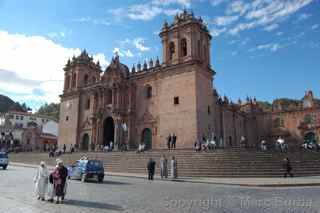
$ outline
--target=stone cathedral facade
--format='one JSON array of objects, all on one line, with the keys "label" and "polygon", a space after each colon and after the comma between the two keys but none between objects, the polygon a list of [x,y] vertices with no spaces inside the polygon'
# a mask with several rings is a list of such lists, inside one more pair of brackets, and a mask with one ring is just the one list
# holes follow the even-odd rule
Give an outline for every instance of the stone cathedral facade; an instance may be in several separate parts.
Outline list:
[{"label": "stone cathedral facade", "polygon": [[[115,56],[106,70],[102,71],[99,63],[95,63],[92,58],[84,50],[80,55],[69,60],[64,69],[65,73],[64,89],[61,97],[58,145],[77,145],[80,149],[89,150],[95,147],[108,145],[111,141],[118,147],[125,147],[135,149],[140,143],[144,143],[148,149],[157,149],[166,147],[166,140],[169,134],[175,134],[177,138],[177,148],[192,148],[195,141],[203,137],[212,137],[221,138],[224,146],[238,146],[242,136],[246,137],[248,144],[254,145],[262,138],[271,138],[275,136],[273,131],[288,131],[283,122],[283,110],[266,110],[254,99],[249,99],[245,102],[232,103],[227,97],[221,98],[214,87],[214,80],[215,72],[211,65],[210,57],[211,36],[201,18],[195,17],[192,13],[184,12],[176,16],[172,25],[165,22],[159,35],[162,43],[162,63],[157,59],[133,66],[131,70],[125,65],[120,62],[119,56]],[[313,112],[320,125],[319,106],[317,102],[307,109]],[[320,134],[319,129],[315,124],[315,138]],[[280,126],[273,125],[276,119],[280,119]],[[299,121],[296,127],[290,127],[298,129]],[[304,137],[304,131],[299,137]]]}]

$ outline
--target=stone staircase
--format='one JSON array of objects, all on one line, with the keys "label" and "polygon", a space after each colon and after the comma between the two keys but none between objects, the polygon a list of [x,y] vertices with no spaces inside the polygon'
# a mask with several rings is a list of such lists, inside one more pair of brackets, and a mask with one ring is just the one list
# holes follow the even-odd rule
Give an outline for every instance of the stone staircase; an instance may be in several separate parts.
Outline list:
[{"label": "stone staircase", "polygon": [[[61,157],[67,164],[71,164],[84,155],[104,161],[106,172],[133,173],[146,174],[146,165],[149,158],[153,158],[156,162],[156,174],[159,174],[159,159],[163,153],[168,159],[169,174],[170,172],[170,161],[172,156],[175,156],[178,162],[178,175],[184,177],[281,177],[283,174],[282,161],[284,157],[289,157],[293,167],[293,172],[295,176],[309,176],[320,175],[320,153],[300,150],[286,154],[269,152],[263,152],[252,150],[243,150],[239,148],[216,150],[212,152],[195,152],[189,149],[171,150],[155,150],[143,153],[130,152],[94,153],[82,153],[66,154]],[[38,164],[40,160],[44,160],[50,165],[55,165],[55,159],[49,159],[47,154],[22,153],[20,154],[10,154],[11,161],[17,162]]]}]

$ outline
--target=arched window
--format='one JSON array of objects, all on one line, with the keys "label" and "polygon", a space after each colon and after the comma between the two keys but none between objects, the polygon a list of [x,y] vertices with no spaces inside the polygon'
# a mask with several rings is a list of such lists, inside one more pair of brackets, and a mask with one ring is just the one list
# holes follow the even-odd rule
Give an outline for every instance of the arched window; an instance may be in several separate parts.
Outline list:
[{"label": "arched window", "polygon": [[149,85],[147,85],[146,88],[146,98],[149,99],[152,97],[152,87]]},{"label": "arched window", "polygon": [[66,78],[65,83],[65,89],[69,89],[70,87],[70,77],[69,74]]},{"label": "arched window", "polygon": [[112,104],[112,91],[110,88],[107,92],[107,100],[106,98],[107,102],[106,100],[107,103],[105,104]]},{"label": "arched window", "polygon": [[87,73],[84,77],[84,85],[87,85],[88,83],[88,77]]},{"label": "arched window", "polygon": [[92,77],[92,83],[96,83],[96,78],[94,77]]},{"label": "arched window", "polygon": [[187,56],[187,41],[184,37],[181,41],[181,49],[182,55],[183,57]]},{"label": "arched window", "polygon": [[198,46],[197,44],[198,50],[198,57],[201,58],[201,42],[202,41],[198,40]]},{"label": "arched window", "polygon": [[204,44],[203,46],[203,58],[206,62],[207,58],[207,48]]},{"label": "arched window", "polygon": [[87,110],[90,109],[90,98],[88,98],[86,102],[86,108]]},{"label": "arched window", "polygon": [[72,76],[72,84],[71,84],[73,88],[76,87],[76,75],[75,72]]},{"label": "arched window", "polygon": [[170,42],[169,47],[169,59],[172,60],[173,56],[173,55],[175,52],[175,46],[174,42]]}]

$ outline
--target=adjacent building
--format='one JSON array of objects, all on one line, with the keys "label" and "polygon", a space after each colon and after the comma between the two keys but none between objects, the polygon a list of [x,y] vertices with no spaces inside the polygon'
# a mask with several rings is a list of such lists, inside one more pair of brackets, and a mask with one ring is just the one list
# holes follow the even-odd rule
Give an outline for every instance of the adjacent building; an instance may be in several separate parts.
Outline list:
[{"label": "adjacent building", "polygon": [[57,144],[58,130],[58,122],[51,118],[46,116],[36,115],[31,113],[25,112],[19,112],[11,111],[1,115],[1,121],[0,128],[1,136],[1,141],[7,145],[21,146],[25,150],[47,149],[50,146]]}]

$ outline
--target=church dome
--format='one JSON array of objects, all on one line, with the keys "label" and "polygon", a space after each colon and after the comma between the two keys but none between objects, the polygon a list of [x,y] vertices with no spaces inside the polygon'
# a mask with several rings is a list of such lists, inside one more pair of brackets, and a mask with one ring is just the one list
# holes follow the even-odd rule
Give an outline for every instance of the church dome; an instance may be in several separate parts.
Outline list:
[{"label": "church dome", "polygon": [[106,68],[105,73],[106,74],[113,72],[120,73],[121,76],[123,77],[127,77],[129,74],[129,68],[124,64],[120,63],[120,60],[118,55],[116,55],[112,60],[109,66]]}]

